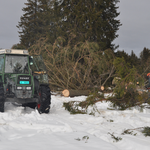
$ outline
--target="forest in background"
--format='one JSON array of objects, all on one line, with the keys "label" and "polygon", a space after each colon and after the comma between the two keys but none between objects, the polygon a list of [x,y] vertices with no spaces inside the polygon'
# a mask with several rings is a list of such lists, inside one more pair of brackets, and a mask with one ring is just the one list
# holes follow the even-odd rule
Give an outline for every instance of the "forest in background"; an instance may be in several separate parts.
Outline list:
[{"label": "forest in background", "polygon": [[146,75],[150,70],[149,66],[150,58],[149,60],[150,52],[149,48],[144,48],[140,55],[139,59],[133,51],[130,55],[123,51],[114,52],[118,45],[112,44],[113,40],[118,37],[117,32],[122,23],[116,18],[121,13],[117,12],[118,7],[116,6],[119,0],[91,0],[93,1],[85,0],[58,0],[27,0],[27,2],[22,10],[24,13],[21,17],[17,26],[19,30],[20,43],[13,45],[12,48],[17,49],[28,49],[31,55],[35,55],[39,54],[43,56],[46,65],[48,70],[49,82],[52,89],[60,88],[61,89],[77,89],[81,90],[90,89],[100,89],[101,86],[108,87],[112,87],[112,80],[116,77],[121,78],[119,85],[125,86],[132,82],[135,86],[138,82],[140,86],[145,86],[147,80]]}]

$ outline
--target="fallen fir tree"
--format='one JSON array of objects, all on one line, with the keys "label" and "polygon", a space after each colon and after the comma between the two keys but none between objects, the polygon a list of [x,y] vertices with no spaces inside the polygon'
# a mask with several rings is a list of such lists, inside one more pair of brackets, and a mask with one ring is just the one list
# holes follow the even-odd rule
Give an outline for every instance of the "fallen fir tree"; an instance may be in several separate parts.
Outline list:
[{"label": "fallen fir tree", "polygon": [[[79,107],[84,108],[84,114],[89,105],[92,105],[100,101],[106,100],[111,102],[112,103],[112,107],[116,109],[123,110],[136,106],[138,106],[142,107],[142,104],[148,102],[146,103],[150,104],[150,99],[148,99],[148,94],[145,90],[141,93],[138,92],[136,88],[137,85],[136,84],[138,80],[140,82],[139,86],[142,86],[143,84],[143,80],[141,76],[140,76],[135,68],[131,68],[129,64],[126,64],[125,60],[124,62],[124,58],[116,58],[114,62],[114,65],[116,69],[116,75],[121,78],[120,79],[117,83],[116,87],[114,89],[112,96],[105,99],[103,94],[99,93],[98,91],[94,93],[92,93],[87,97],[86,101],[77,103],[75,102],[68,102],[68,104],[64,104],[64,107],[72,113],[73,112],[77,113],[77,112],[81,113],[82,112],[82,108],[79,112],[78,110]],[[74,105],[75,103],[76,105],[76,106]]]},{"label": "fallen fir tree", "polygon": [[113,61],[115,57],[113,50],[109,49],[102,51],[100,46],[97,43],[93,42],[86,41],[84,42],[80,42],[73,46],[71,45],[70,44],[74,38],[75,37],[71,37],[66,46],[64,46],[65,39],[61,37],[58,37],[53,44],[49,43],[48,39],[44,38],[39,39],[36,43],[29,48],[29,51],[31,55],[36,55],[41,54],[43,57],[46,65],[48,69],[49,81],[50,86],[51,84],[51,89],[57,90],[58,88],[62,90],[64,89],[83,90],[91,89],[94,87],[100,87],[105,85],[112,77],[114,72],[114,68]]}]

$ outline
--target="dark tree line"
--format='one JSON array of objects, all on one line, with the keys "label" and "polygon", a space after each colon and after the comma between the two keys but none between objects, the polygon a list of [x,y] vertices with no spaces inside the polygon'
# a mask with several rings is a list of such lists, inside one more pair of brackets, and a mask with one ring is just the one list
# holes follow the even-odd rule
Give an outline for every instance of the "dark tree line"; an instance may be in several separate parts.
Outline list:
[{"label": "dark tree line", "polygon": [[34,44],[42,37],[48,37],[51,44],[53,44],[56,39],[60,36],[66,39],[66,45],[71,37],[73,40],[71,41],[73,46],[79,42],[86,42],[84,41],[94,42],[98,43],[102,51],[108,48],[114,49],[116,47],[112,43],[115,38],[119,36],[116,33],[121,25],[119,20],[115,18],[120,14],[117,12],[117,8],[116,4],[120,1],[118,0],[65,0],[61,1],[53,0],[27,0],[27,2],[22,10],[25,13],[21,17],[17,27],[19,28],[20,43],[19,44],[23,47],[28,48]]},{"label": "dark tree line", "polygon": [[149,49],[145,47],[141,52],[139,57],[137,57],[133,51],[133,49],[130,55],[128,54],[124,51],[119,51],[115,53],[116,58],[117,57],[121,57],[119,58],[123,57],[125,60],[125,62],[130,64],[130,68],[135,67],[140,75],[146,80],[147,80],[147,73],[149,73],[150,71],[150,49]]}]

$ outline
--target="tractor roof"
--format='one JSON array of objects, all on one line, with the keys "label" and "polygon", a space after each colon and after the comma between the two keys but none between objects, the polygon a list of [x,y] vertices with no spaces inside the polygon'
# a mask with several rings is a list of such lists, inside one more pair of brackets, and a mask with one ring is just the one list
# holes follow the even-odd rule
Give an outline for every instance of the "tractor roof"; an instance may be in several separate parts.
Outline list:
[{"label": "tractor roof", "polygon": [[24,55],[29,55],[28,50],[24,50],[12,49],[0,49],[0,54],[17,54],[21,55],[19,54]]}]

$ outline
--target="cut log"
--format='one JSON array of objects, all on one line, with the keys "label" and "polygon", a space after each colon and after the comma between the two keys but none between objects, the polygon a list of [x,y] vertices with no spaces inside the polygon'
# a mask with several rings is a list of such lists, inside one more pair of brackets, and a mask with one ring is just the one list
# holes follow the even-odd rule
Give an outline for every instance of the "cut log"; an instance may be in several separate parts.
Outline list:
[{"label": "cut log", "polygon": [[101,86],[101,90],[103,91],[104,90],[104,86]]},{"label": "cut log", "polygon": [[88,96],[90,92],[89,90],[70,90],[66,89],[62,91],[62,95],[66,97],[70,97],[68,96],[72,97],[76,96],[80,96],[85,95],[83,96]]}]

